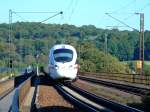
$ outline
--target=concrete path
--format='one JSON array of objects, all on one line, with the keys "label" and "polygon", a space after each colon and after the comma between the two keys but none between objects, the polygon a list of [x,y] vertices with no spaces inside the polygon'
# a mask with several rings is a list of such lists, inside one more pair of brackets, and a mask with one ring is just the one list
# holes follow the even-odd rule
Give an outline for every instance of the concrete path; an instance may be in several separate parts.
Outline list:
[{"label": "concrete path", "polygon": [[15,90],[14,90],[2,99],[0,101],[0,112],[9,112],[10,110],[11,105],[12,103],[13,97]]}]

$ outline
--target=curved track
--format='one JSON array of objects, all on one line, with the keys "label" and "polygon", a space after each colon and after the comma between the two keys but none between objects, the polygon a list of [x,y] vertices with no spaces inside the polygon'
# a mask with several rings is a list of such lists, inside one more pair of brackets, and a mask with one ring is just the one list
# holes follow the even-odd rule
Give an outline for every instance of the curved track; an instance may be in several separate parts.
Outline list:
[{"label": "curved track", "polygon": [[[38,85],[39,87],[35,104],[37,109],[38,110],[45,109],[47,111],[51,110],[52,108],[57,110],[57,106],[59,109],[60,106],[60,105],[64,105],[62,106],[67,107],[67,105],[71,105],[75,108],[71,110],[73,111],[75,109],[80,112],[80,111],[87,112],[99,112],[100,109],[97,108],[99,105],[97,107],[90,104],[91,103],[86,103],[89,102],[85,97],[84,100],[88,101],[86,102],[85,102],[83,101],[83,96],[81,99],[81,96],[73,91],[74,90],[69,89],[66,85],[64,85],[61,83],[56,82],[53,80],[45,76],[40,76],[40,83]],[[107,111],[100,111],[103,112],[109,112]],[[60,108],[61,109],[62,109],[61,111],[63,111],[63,109],[64,108]],[[61,103],[63,102],[65,103],[63,104]],[[67,109],[71,109],[70,107]],[[66,103],[64,102],[68,102],[69,103]],[[42,100],[46,99],[45,100],[45,101]],[[42,95],[45,94],[44,96]],[[49,98],[50,96],[50,100]],[[59,93],[56,93],[57,92]]]},{"label": "curved track", "polygon": [[13,95],[15,90],[13,82],[14,82],[14,81],[13,77],[12,79],[8,79],[4,81],[0,82],[0,90],[1,88],[0,97],[0,112],[6,112],[10,111],[11,107],[11,104],[13,99]]},{"label": "curved track", "polygon": [[122,84],[118,83],[110,82],[111,81],[106,81],[94,78],[82,76],[79,76],[79,79],[87,81],[98,84],[103,85],[108,87],[112,87],[126,92],[140,96],[146,96],[150,95],[150,89],[138,87],[133,86],[129,85]]},{"label": "curved track", "polygon": [[[3,99],[0,99],[0,112],[9,112],[11,109],[12,102],[14,93],[16,91],[13,89],[10,90],[5,94],[6,95],[1,98]],[[6,107],[6,105],[7,105],[7,106]]]},{"label": "curved track", "polygon": [[[53,85],[60,94],[61,95],[76,108],[80,111],[91,112],[143,112],[139,110],[131,107],[114,102],[103,98],[99,97],[92,93],[90,93],[80,88],[75,86],[70,83],[60,83],[51,80],[45,76],[43,76],[44,82],[44,85],[48,86],[46,87],[50,86],[50,82],[54,84],[51,85],[52,87]],[[41,81],[40,81],[41,85],[43,82]],[[50,95],[50,92],[49,93]]]},{"label": "curved track", "polygon": [[66,86],[80,94],[81,95],[82,95],[88,99],[96,103],[97,104],[102,106],[108,110],[106,111],[115,112],[113,111],[118,112],[143,112],[139,110],[128,106],[117,103],[106,99],[100,97],[95,95],[95,94],[90,93],[73,85],[71,84],[70,84]]},{"label": "curved track", "polygon": [[103,107],[95,102],[94,102],[90,100],[86,97],[82,95],[74,90],[71,89],[73,88],[69,88],[69,87],[65,85],[65,86],[60,84],[55,86],[58,90],[59,91],[60,91],[63,96],[74,105],[82,111],[95,112],[111,112],[111,110],[109,110]]},{"label": "curved track", "polygon": [[1,88],[0,93],[0,100],[1,100],[10,93],[14,90],[14,78],[10,79],[8,79],[4,81],[0,82],[0,90]]}]

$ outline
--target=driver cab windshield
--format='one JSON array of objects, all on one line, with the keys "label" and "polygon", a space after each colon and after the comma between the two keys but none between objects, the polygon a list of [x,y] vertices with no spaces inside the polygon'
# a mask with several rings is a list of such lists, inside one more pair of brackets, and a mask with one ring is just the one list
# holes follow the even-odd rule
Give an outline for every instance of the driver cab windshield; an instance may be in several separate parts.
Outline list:
[{"label": "driver cab windshield", "polygon": [[56,50],[55,50],[53,54],[54,54],[54,60],[57,62],[68,62],[72,61],[73,57],[73,51],[69,49],[58,49]]}]

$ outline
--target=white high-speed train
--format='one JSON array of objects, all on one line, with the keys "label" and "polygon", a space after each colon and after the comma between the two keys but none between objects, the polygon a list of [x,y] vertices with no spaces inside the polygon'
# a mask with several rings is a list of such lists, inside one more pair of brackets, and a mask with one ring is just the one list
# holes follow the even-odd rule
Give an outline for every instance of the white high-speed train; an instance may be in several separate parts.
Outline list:
[{"label": "white high-speed train", "polygon": [[66,81],[64,80],[72,81],[76,79],[77,77],[78,68],[78,64],[76,63],[77,61],[77,53],[74,47],[70,45],[64,44],[57,44],[59,45],[55,45],[50,49],[49,60],[49,70],[50,76],[52,79]]}]

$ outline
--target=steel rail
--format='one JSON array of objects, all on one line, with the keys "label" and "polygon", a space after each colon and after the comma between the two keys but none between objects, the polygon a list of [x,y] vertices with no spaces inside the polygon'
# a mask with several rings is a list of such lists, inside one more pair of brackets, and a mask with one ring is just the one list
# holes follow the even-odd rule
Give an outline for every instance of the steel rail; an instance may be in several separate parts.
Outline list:
[{"label": "steel rail", "polygon": [[[0,94],[0,100],[1,100],[5,97],[15,89],[14,87],[10,87],[10,88]],[[7,82],[13,80],[14,82],[14,78],[10,78],[12,79],[8,79],[0,82],[0,84],[9,83]]]},{"label": "steel rail", "polygon": [[123,91],[134,94],[134,95],[143,96],[150,95],[150,89],[146,88],[137,87],[129,85],[117,83],[112,82],[108,81],[106,81],[102,80],[89,77],[79,76],[79,79],[87,81],[98,84],[108,86],[106,87],[111,87],[116,88]]},{"label": "steel rail", "polygon": [[16,88],[13,87],[7,90],[1,94],[0,95],[0,100],[1,100],[9,94]]},{"label": "steel rail", "polygon": [[111,111],[100,109],[99,110],[96,106],[95,108],[94,106],[82,101],[82,100],[79,99],[75,97],[70,93],[65,90],[61,87],[63,85],[59,84],[54,86],[58,91],[59,91],[62,96],[63,96],[74,105],[79,109],[81,109],[81,111],[92,112],[109,112]]},{"label": "steel rail", "polygon": [[68,87],[82,95],[91,100],[97,103],[98,104],[103,106],[113,111],[118,112],[144,112],[142,111],[137,109],[124,105],[123,105],[119,103],[114,102],[101,97],[94,95],[96,94],[90,93],[71,84],[71,85],[66,86]]}]

